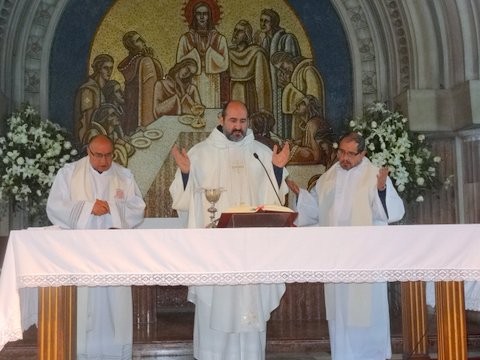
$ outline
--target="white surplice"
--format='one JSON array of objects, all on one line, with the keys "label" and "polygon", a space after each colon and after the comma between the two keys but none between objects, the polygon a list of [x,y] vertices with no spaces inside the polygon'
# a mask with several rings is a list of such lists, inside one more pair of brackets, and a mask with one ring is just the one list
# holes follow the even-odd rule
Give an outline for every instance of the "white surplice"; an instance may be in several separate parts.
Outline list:
[{"label": "white surplice", "polygon": [[[188,153],[191,165],[189,176],[185,189],[180,171],[178,169],[170,190],[173,200],[173,206],[180,214],[188,215],[188,228],[203,228],[210,222],[208,209],[211,205],[206,199],[202,189],[211,188],[220,188],[224,190],[215,206],[218,210],[217,216],[230,207],[241,205],[250,205],[279,204],[275,190],[280,198],[284,198],[288,191],[285,181],[288,172],[283,168],[283,178],[279,188],[275,176],[272,163],[272,152],[268,147],[254,140],[252,131],[248,129],[246,137],[238,142],[229,141],[218,128],[213,130],[206,140],[194,146]],[[272,311],[277,307],[285,289],[285,284],[262,284],[260,285],[214,286],[197,286],[189,288],[188,300],[196,304],[194,331],[194,358],[201,360],[265,360],[266,324]],[[255,152],[267,170],[264,170],[259,161],[254,156]],[[272,180],[272,185],[268,179],[266,171]]]},{"label": "white surplice", "polygon": [[[388,214],[386,214],[377,190],[377,175],[379,170],[365,157],[359,165],[349,170],[342,169],[338,162],[319,178],[315,187],[310,193],[302,189],[299,195],[297,205],[298,217],[297,226],[346,226],[383,225],[400,220],[404,214],[404,206],[390,179],[387,177],[386,197],[385,201]],[[325,298],[331,350],[333,360],[384,360],[391,357],[390,330],[387,283],[363,283],[359,284],[339,283],[337,284],[325,284]]]},{"label": "white surplice", "polygon": [[[47,214],[52,223],[63,228],[72,229],[88,229],[133,228],[143,220],[145,204],[131,171],[113,162],[109,170],[99,173],[92,168],[87,157],[78,161],[64,166],[58,173],[50,192],[47,204]],[[79,287],[77,291],[77,359],[112,359],[130,360],[132,356],[132,335],[133,329],[131,287]],[[91,213],[95,199],[107,200],[110,208],[110,213],[102,216],[95,216]]]}]

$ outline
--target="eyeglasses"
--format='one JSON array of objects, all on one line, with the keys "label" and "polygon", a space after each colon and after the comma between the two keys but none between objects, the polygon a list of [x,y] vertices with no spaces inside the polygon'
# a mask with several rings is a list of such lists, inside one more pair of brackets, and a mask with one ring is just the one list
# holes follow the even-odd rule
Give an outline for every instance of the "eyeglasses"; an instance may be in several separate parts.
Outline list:
[{"label": "eyeglasses", "polygon": [[343,150],[345,149],[338,148],[337,153],[338,156],[344,156],[350,158],[352,158],[361,153],[359,152],[354,152]]},{"label": "eyeglasses", "polygon": [[89,149],[88,149],[90,154],[96,159],[100,160],[106,158],[104,159],[108,160],[112,159],[113,155],[113,153],[104,153],[106,154],[94,152]]}]

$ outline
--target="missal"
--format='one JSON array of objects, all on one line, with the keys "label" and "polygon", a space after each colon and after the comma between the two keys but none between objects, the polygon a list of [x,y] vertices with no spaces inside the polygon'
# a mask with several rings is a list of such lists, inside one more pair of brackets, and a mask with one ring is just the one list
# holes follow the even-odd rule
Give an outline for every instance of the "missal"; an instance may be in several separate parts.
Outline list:
[{"label": "missal", "polygon": [[290,227],[295,226],[294,221],[298,214],[288,207],[277,205],[268,205],[252,206],[243,205],[230,208],[222,213],[219,219],[217,227],[221,228],[238,227]]},{"label": "missal", "polygon": [[285,206],[271,204],[269,205],[250,206],[248,205],[241,205],[230,208],[223,212],[226,213],[246,213],[267,212],[289,212],[293,213],[294,211],[291,209]]}]

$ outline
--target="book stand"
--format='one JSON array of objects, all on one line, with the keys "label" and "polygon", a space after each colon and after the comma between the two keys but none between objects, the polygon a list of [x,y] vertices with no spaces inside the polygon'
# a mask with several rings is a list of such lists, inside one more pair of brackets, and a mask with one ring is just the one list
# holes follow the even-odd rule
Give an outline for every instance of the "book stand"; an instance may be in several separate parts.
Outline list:
[{"label": "book stand", "polygon": [[222,228],[256,227],[291,227],[295,226],[293,223],[299,213],[293,212],[269,211],[263,211],[261,210],[253,213],[222,213],[218,222],[217,227]]}]

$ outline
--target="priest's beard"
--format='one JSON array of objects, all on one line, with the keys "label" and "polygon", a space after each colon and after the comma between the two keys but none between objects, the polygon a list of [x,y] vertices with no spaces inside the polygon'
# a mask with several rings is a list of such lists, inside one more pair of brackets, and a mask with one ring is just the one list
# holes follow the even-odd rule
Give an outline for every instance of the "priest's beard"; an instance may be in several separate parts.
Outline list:
[{"label": "priest's beard", "polygon": [[242,140],[246,135],[246,129],[242,130],[243,129],[228,131],[223,126],[223,131],[225,136],[231,141],[237,142]]}]

